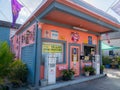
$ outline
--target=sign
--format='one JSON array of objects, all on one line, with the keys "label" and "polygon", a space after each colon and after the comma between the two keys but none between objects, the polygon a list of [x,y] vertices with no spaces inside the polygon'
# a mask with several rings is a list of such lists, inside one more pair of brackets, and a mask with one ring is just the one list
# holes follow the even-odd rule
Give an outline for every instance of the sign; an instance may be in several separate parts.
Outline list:
[{"label": "sign", "polygon": [[96,40],[93,40],[93,44],[96,44]]},{"label": "sign", "polygon": [[44,32],[44,36],[45,38],[49,38],[50,36],[50,31],[49,30],[45,30]]},{"label": "sign", "polygon": [[57,68],[60,70],[63,70],[68,68],[65,66],[61,66],[61,65]]},{"label": "sign", "polygon": [[43,43],[43,48],[42,49],[44,53],[62,53],[62,48],[63,48],[62,44],[54,43]]},{"label": "sign", "polygon": [[60,40],[66,40],[65,36],[61,35],[60,38]]},{"label": "sign", "polygon": [[75,32],[72,32],[71,35],[71,40],[75,42],[79,41],[80,35],[79,37],[79,33]]},{"label": "sign", "polygon": [[53,30],[51,32],[51,39],[58,39],[58,32]]},{"label": "sign", "polygon": [[86,40],[84,40],[83,43],[87,44],[89,42]]},{"label": "sign", "polygon": [[77,60],[78,62],[78,48],[72,48],[72,60],[74,63],[75,65]]},{"label": "sign", "polygon": [[88,44],[92,44],[92,36],[88,36]]}]

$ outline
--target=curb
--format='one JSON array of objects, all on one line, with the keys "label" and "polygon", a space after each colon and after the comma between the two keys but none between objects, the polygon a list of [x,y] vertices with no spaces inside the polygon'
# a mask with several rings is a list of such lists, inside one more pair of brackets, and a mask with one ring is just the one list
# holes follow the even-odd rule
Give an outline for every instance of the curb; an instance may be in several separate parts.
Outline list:
[{"label": "curb", "polygon": [[103,74],[101,75],[89,76],[90,77],[82,78],[78,79],[66,82],[58,83],[56,83],[56,84],[43,87],[40,87],[39,90],[50,90],[62,87],[65,87],[66,86],[75,84],[88,81],[100,78],[105,77],[105,74]]}]

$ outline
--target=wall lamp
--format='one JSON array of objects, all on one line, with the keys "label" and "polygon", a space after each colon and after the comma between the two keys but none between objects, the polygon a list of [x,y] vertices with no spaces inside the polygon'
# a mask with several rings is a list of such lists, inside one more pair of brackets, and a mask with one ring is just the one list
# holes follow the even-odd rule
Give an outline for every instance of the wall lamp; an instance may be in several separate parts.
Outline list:
[{"label": "wall lamp", "polygon": [[89,30],[83,29],[85,28],[74,27],[72,28],[78,30],[86,32]]}]

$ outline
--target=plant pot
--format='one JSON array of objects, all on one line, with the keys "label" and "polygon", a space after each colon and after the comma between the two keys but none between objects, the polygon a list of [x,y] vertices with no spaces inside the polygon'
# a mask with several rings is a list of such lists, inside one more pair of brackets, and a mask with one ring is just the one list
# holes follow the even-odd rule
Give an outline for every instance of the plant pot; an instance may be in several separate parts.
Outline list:
[{"label": "plant pot", "polygon": [[111,65],[107,64],[106,63],[105,68],[110,68],[110,66]]},{"label": "plant pot", "polygon": [[118,69],[120,69],[120,65],[118,65]]},{"label": "plant pot", "polygon": [[47,86],[48,83],[46,79],[42,79],[44,80],[41,80],[41,86]]},{"label": "plant pot", "polygon": [[73,74],[71,77],[71,81],[72,80],[75,78]]},{"label": "plant pot", "polygon": [[62,76],[62,80],[67,81],[71,79],[69,76]]},{"label": "plant pot", "polygon": [[103,70],[100,70],[100,74],[103,74]]},{"label": "plant pot", "polygon": [[85,76],[89,76],[90,72],[85,72]]}]

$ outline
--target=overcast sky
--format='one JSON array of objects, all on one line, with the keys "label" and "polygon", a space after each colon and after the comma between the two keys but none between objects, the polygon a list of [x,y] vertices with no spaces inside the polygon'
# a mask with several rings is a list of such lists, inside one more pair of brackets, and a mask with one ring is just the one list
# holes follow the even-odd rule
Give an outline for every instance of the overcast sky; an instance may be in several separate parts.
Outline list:
[{"label": "overcast sky", "polygon": [[[37,7],[41,2],[43,0],[18,0],[24,7],[22,8],[18,19],[17,18],[17,23],[21,23],[22,24],[27,20],[30,15]],[[116,14],[110,9],[107,11],[107,10],[112,4],[112,3],[116,1],[116,2],[119,0],[83,0],[90,4],[106,12],[115,17],[120,21],[120,16],[119,16]],[[11,5],[11,0],[0,0],[0,20],[2,20],[12,22],[12,18]]]}]

